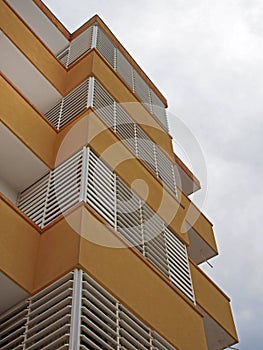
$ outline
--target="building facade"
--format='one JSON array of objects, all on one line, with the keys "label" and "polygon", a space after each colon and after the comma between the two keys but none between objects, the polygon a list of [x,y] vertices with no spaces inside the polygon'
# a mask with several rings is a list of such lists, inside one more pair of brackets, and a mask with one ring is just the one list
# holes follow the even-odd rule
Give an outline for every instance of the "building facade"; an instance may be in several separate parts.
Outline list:
[{"label": "building facade", "polygon": [[188,196],[201,188],[199,182],[187,167],[174,153],[166,116],[167,101],[100,18],[96,15],[71,35],[40,0],[3,0],[1,4],[1,90],[0,185],[1,189],[0,274],[0,349],[144,349],[183,350],[224,349],[238,342],[229,299],[198,266],[218,253],[213,231],[213,225],[191,201]]}]

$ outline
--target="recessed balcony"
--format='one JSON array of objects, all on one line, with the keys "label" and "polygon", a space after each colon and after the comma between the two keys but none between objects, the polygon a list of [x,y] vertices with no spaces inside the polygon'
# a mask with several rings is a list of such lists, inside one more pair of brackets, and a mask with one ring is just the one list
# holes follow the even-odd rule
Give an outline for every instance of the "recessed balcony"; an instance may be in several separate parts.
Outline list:
[{"label": "recessed balcony", "polygon": [[[28,59],[26,57],[11,41],[7,36],[2,33],[0,38],[1,42],[0,67],[1,71],[16,87],[40,112],[44,113],[48,111],[62,96]],[[31,4],[31,1],[27,2]]]},{"label": "recessed balcony", "polygon": [[40,161],[3,123],[0,123],[0,165],[1,163],[0,172],[0,191],[15,204],[16,202],[18,193],[22,191],[44,175],[49,170],[47,166]]},{"label": "recessed balcony", "polygon": [[[60,31],[54,23],[49,19],[45,13],[45,6],[41,9],[33,1],[23,0],[7,0],[7,2],[24,21],[28,24],[31,29],[42,41],[52,52],[56,55],[64,49],[69,44],[69,40],[65,36],[67,33],[64,28],[64,34]],[[61,27],[62,30],[62,24]]]}]

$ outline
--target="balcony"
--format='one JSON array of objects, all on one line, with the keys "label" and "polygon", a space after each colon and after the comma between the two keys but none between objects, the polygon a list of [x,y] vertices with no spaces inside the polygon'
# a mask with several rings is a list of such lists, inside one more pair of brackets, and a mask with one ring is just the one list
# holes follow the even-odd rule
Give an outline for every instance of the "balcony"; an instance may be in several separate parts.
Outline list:
[{"label": "balcony", "polygon": [[[200,349],[206,349],[202,317],[192,302],[187,298],[160,272],[135,249],[127,246],[127,242],[117,235],[111,226],[105,225],[105,221],[89,206],[83,203],[68,211],[41,230],[26,218],[12,203],[2,196],[1,201],[1,217],[6,218],[1,223],[1,237],[4,243],[0,245],[9,254],[1,254],[0,258],[5,274],[28,290],[30,295],[35,293],[77,266],[91,275],[96,275],[96,279],[104,286],[156,329],[160,330],[161,334],[175,345],[189,350],[196,346]],[[190,343],[187,336],[189,327],[194,327],[198,332],[198,336],[192,336]],[[9,263],[13,259],[17,260],[15,264]],[[153,309],[152,305],[159,305]],[[174,324],[178,324],[178,327],[174,328]],[[143,296],[147,292],[147,298]],[[13,300],[14,304],[19,300]]]},{"label": "balcony", "polygon": [[[23,55],[33,66],[37,68],[42,75],[54,86],[59,93],[63,93],[65,86],[65,81],[67,74],[66,69],[58,61],[55,56],[32,31],[5,1],[2,1],[0,5],[1,17],[1,27],[4,35]],[[30,4],[34,3],[30,1],[23,1],[22,8],[25,4],[25,8]],[[10,63],[14,62],[12,57],[9,57]],[[19,67],[15,65],[14,67],[16,72]],[[17,4],[22,2],[14,2]],[[37,18],[31,17],[35,20]],[[12,48],[10,49],[14,52]]]},{"label": "balcony", "polygon": [[18,302],[22,300],[32,291],[33,285],[34,266],[36,262],[39,239],[39,233],[36,226],[32,225],[26,217],[4,196],[0,192],[0,214],[1,218],[0,253],[0,262],[1,270],[0,274],[1,288],[1,301],[3,300],[1,312],[11,307]]},{"label": "balcony", "polygon": [[191,278],[189,272],[188,259],[185,244],[178,239],[166,226],[163,220],[113,172],[90,148],[84,148],[65,161],[19,194],[17,205],[24,213],[42,229],[49,225],[66,211],[82,201],[86,203],[105,220],[106,224],[113,228],[147,259],[190,299],[194,302],[194,296],[192,292]]},{"label": "balcony", "polygon": [[218,254],[217,247],[213,231],[213,225],[205,216],[183,192],[178,189],[178,196],[180,201],[185,209],[185,217],[186,227],[188,234],[189,240],[188,253],[190,258],[197,264],[199,264],[213,257]]},{"label": "balcony", "polygon": [[[12,24],[12,27],[5,25],[2,29],[25,55],[57,89],[61,94],[65,85],[67,71],[54,62],[54,55],[57,55],[66,68],[72,68],[77,61],[85,56],[90,50],[95,49],[105,61],[119,76],[132,92],[136,95],[138,99],[154,117],[167,132],[168,128],[165,109],[166,105],[166,101],[150,80],[111,33],[107,27],[97,15],[85,25],[85,29],[82,28],[75,33],[70,35],[50,13],[48,9],[40,10],[34,2],[28,2],[18,4],[12,0],[7,1],[23,19],[29,23],[30,29],[25,27],[23,23],[5,2],[2,5],[3,14],[9,19],[5,22]],[[28,45],[32,50],[28,50],[24,46],[18,31],[22,34],[26,41],[33,45]],[[38,55],[36,49],[43,53],[42,58],[35,60]],[[48,58],[43,66],[43,57]],[[57,22],[57,27],[52,22]]]},{"label": "balcony", "polygon": [[[28,148],[32,150],[35,155],[51,168],[54,162],[54,149],[57,136],[57,132],[48,122],[14,87],[9,81],[2,77],[0,78],[1,94],[1,108],[0,106],[2,120],[1,127],[2,130],[7,129],[11,130]],[[1,140],[1,143],[4,150],[9,144],[6,146],[2,142],[5,140]],[[17,144],[14,144],[14,148],[16,148]],[[12,150],[10,146],[8,150]]]},{"label": "balcony", "polygon": [[230,300],[208,277],[204,272],[193,263],[191,261],[190,266],[196,299],[197,306],[204,314],[204,323],[208,347],[210,349],[220,350],[230,346],[238,342],[238,339],[232,314],[230,304]]}]

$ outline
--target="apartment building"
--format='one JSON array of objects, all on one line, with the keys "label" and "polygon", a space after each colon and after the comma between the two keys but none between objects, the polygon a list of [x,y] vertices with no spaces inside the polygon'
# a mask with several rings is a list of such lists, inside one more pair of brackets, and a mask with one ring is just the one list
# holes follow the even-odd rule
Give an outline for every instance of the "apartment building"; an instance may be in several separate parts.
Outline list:
[{"label": "apartment building", "polygon": [[238,340],[228,297],[198,266],[218,254],[212,224],[187,196],[200,189],[199,181],[174,153],[166,115],[167,102],[162,94],[99,17],[95,16],[73,33],[69,32],[40,0],[4,0],[0,2],[1,14],[1,71],[0,204],[0,349],[137,349],[184,350],[223,349],[235,344]]}]

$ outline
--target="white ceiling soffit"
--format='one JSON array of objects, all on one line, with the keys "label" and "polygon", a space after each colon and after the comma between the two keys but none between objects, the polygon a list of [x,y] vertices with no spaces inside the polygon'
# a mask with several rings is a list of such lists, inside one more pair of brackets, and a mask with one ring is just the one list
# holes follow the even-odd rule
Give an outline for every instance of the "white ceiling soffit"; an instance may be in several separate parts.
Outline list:
[{"label": "white ceiling soffit", "polygon": [[0,123],[0,165],[1,163],[0,172],[0,179],[4,182],[8,184],[12,189],[18,192],[26,188],[40,178],[49,171],[48,167],[35,156],[3,123]]},{"label": "white ceiling soffit", "polygon": [[29,0],[7,0],[7,1],[15,11],[19,14],[32,30],[46,45],[52,52],[56,55],[61,51],[67,46],[69,42],[64,36],[57,28],[48,18],[38,7],[33,1]]},{"label": "white ceiling soffit", "polygon": [[0,68],[3,73],[30,101],[37,109],[43,113],[47,112],[52,107],[60,100],[62,96],[58,92],[38,70],[34,66],[16,47],[1,31],[0,33],[0,45],[1,49],[0,56]]},{"label": "white ceiling soffit", "polygon": [[0,314],[4,312],[21,301],[27,298],[29,294],[20,287],[10,279],[2,273],[0,271],[0,302],[1,300],[0,307]]}]

